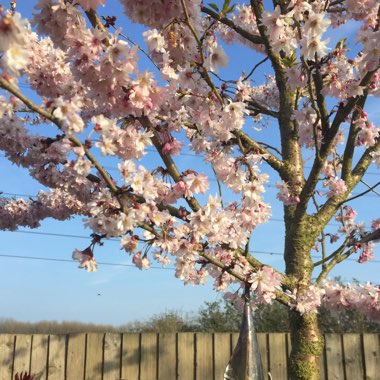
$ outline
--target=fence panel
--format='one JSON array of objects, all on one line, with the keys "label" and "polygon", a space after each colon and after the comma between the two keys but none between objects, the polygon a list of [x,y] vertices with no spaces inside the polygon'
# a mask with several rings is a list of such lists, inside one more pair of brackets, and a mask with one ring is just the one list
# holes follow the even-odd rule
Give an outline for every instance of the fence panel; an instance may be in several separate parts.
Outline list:
[{"label": "fence panel", "polygon": [[326,353],[327,375],[329,380],[340,380],[345,379],[343,362],[344,358],[342,350],[342,341],[341,335],[337,334],[326,334],[325,339],[326,339],[325,348]]},{"label": "fence panel", "polygon": [[81,380],[84,378],[85,360],[86,334],[72,334],[74,335],[69,335],[67,343],[67,379],[76,379]]},{"label": "fence panel", "polygon": [[227,333],[214,333],[214,356],[215,364],[214,362],[215,370],[215,380],[223,379],[223,376],[231,355],[231,334]]},{"label": "fence panel", "polygon": [[139,380],[140,356],[140,334],[133,334],[129,333],[127,334],[123,334],[122,340],[122,344],[121,377],[122,379],[133,380]]},{"label": "fence panel", "polygon": [[269,370],[274,380],[275,379],[287,379],[287,362],[286,339],[286,334],[282,333],[274,333],[269,335]]},{"label": "fence panel", "polygon": [[212,334],[204,333],[197,333],[196,336],[196,380],[207,379],[213,379],[213,355]]},{"label": "fence panel", "polygon": [[177,360],[177,334],[173,333],[169,333],[165,334],[160,334],[159,337],[158,363],[158,380],[177,379],[177,370],[176,366]]},{"label": "fence panel", "polygon": [[31,346],[31,335],[17,335],[16,338],[15,345],[14,368],[14,373],[19,373],[23,371],[29,371],[30,362]]},{"label": "fence panel", "polygon": [[33,335],[32,338],[31,364],[31,373],[37,374],[39,380],[47,380],[47,371],[46,369],[48,357],[48,335]]},{"label": "fence panel", "polygon": [[366,380],[375,380],[379,379],[380,375],[380,336],[373,334],[363,334],[363,343],[365,363],[366,376]]},{"label": "fence panel", "polygon": [[49,348],[48,371],[48,380],[60,380],[64,379],[65,374],[66,344],[66,335],[49,335]]},{"label": "fence panel", "polygon": [[364,370],[362,356],[361,336],[357,334],[344,334],[343,337],[344,363],[345,365],[346,379],[349,380],[358,380],[364,378]]},{"label": "fence panel", "polygon": [[94,333],[87,333],[86,350],[86,355],[85,376],[85,380],[93,380],[97,379],[102,372],[103,350],[104,334]]},{"label": "fence panel", "polygon": [[195,355],[194,357],[195,349],[194,341],[195,333],[179,333],[178,336],[178,355],[177,359],[178,363],[178,380],[194,380],[194,371]]},{"label": "fence panel", "polygon": [[104,338],[104,351],[103,374],[103,380],[114,380],[120,378],[120,365],[121,343],[121,334],[115,334],[107,333]]},{"label": "fence panel", "polygon": [[156,380],[157,368],[157,339],[158,335],[155,333],[144,333],[141,337],[141,352],[140,375],[140,380]]},{"label": "fence panel", "polygon": [[[200,380],[217,380],[221,379],[237,339],[238,333],[189,333],[167,334],[145,333],[109,334],[91,333],[67,335],[22,335],[0,334],[0,380],[14,380],[15,372],[30,371],[37,374],[38,380]],[[380,334],[326,334],[326,344],[321,363],[321,380],[380,380]],[[290,346],[289,334],[273,333],[257,335],[265,373],[269,370],[274,380],[288,380],[287,369]]]},{"label": "fence panel", "polygon": [[12,372],[14,352],[14,346],[15,336],[10,334],[1,334],[0,337],[0,380],[11,380],[12,376]]}]

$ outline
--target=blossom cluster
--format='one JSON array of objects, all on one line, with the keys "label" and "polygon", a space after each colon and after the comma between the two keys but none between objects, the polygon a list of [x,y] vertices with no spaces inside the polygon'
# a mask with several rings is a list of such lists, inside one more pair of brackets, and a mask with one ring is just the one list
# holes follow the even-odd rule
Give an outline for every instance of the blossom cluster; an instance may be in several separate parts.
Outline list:
[{"label": "blossom cluster", "polygon": [[[340,176],[343,161],[336,152],[337,144],[345,141],[347,121],[355,138],[355,147],[362,147],[380,167],[378,144],[380,131],[359,106],[358,97],[370,95],[379,96],[379,32],[376,26],[376,0],[361,0],[359,9],[351,0],[336,3],[341,12],[329,12],[329,4],[323,1],[290,1],[256,17],[251,6],[239,4],[216,19],[201,17],[202,1],[153,0],[121,0],[129,19],[147,26],[143,35],[149,57],[155,68],[155,73],[143,69],[139,59],[139,48],[126,41],[121,29],[90,28],[83,12],[106,4],[105,0],[39,0],[33,20],[34,32],[18,13],[0,11],[0,76],[15,86],[22,74],[40,97],[40,112],[31,111],[17,96],[0,96],[0,148],[11,162],[28,170],[30,175],[50,191],[39,193],[34,200],[0,198],[0,229],[15,230],[19,225],[34,228],[46,217],[64,220],[73,215],[85,216],[84,225],[103,238],[118,237],[124,250],[139,269],[148,269],[154,261],[164,266],[172,263],[177,277],[186,284],[204,284],[210,277],[217,291],[226,291],[231,284],[242,281],[255,295],[255,302],[271,303],[284,288],[282,275],[271,267],[253,262],[248,255],[251,234],[260,225],[270,220],[271,208],[264,197],[269,175],[262,172],[261,164],[265,161],[274,168],[285,167],[283,178],[294,175],[285,155],[274,144],[256,143],[259,127],[253,130],[247,121],[249,116],[264,124],[266,118],[278,119],[283,139],[292,140],[299,145],[301,158],[313,151],[326,159],[318,165],[327,198],[346,197],[351,189]],[[301,314],[313,313],[324,302],[356,308],[364,307],[376,316],[379,312],[379,289],[371,285],[345,287],[327,282],[325,287],[312,286],[305,292],[288,294],[293,308]],[[237,80],[224,80],[217,72],[228,65],[228,58],[221,41],[231,43],[236,40],[271,58],[275,73],[256,82],[243,72],[237,74]],[[360,253],[359,263],[373,258],[374,242],[364,240],[369,233],[363,224],[355,222],[356,211],[346,205],[335,217],[342,225],[339,230]],[[360,53],[350,58],[344,40],[333,49],[325,36],[328,26],[337,26],[350,19],[358,21],[363,25],[357,35]],[[302,180],[279,181],[277,198],[286,206],[301,205]],[[87,271],[96,271],[97,265],[91,249],[74,250],[73,257]],[[191,167],[195,163],[183,161],[177,168],[175,158],[187,148],[204,160],[201,167]],[[322,96],[337,99],[337,105],[327,117],[321,111]],[[33,133],[35,126],[51,127],[47,119],[58,125],[58,130],[43,136]],[[111,175],[99,163],[103,158],[118,162],[116,175]],[[212,195],[209,174],[214,173],[219,185],[219,195]],[[336,115],[343,120],[340,130],[326,121]],[[232,199],[227,204],[221,196],[225,190]],[[379,229],[379,220],[374,220],[371,231]],[[351,112],[343,113],[351,103],[356,105]],[[220,21],[225,16],[230,19],[229,26]],[[289,95],[288,108],[284,107],[285,95]],[[334,134],[334,141],[328,142],[328,134]],[[155,156],[144,158],[154,148]],[[250,35],[249,39],[243,37],[242,29]],[[284,133],[286,121],[290,129]]]},{"label": "blossom cluster", "polygon": [[350,284],[344,285],[331,281],[325,281],[323,285],[324,294],[323,299],[323,303],[330,309],[338,311],[350,309],[355,310],[359,310],[367,315],[371,319],[378,320],[380,316],[380,288],[370,283],[362,284]]},{"label": "blossom cluster", "polygon": [[30,56],[30,53],[28,45],[28,35],[30,35],[30,26],[28,20],[22,19],[20,14],[16,13],[13,15],[9,12],[0,11],[0,52],[2,56],[0,62],[0,67],[11,76],[19,76],[22,69],[24,69]]}]

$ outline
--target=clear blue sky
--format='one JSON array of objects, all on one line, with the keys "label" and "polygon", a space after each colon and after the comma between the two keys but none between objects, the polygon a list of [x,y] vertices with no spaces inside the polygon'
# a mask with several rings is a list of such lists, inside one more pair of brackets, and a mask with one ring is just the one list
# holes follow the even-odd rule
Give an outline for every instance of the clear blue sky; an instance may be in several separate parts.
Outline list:
[{"label": "clear blue sky", "polygon": [[[1,232],[0,263],[0,318],[13,318],[25,321],[52,320],[77,320],[85,322],[119,324],[138,319],[147,319],[153,314],[175,309],[185,314],[195,311],[205,302],[219,298],[210,285],[196,287],[185,286],[175,278],[172,269],[151,269],[147,271],[140,271],[131,265],[130,257],[121,251],[118,241],[109,241],[101,248],[96,248],[96,258],[99,263],[99,271],[91,274],[76,268],[78,263],[71,261],[71,254],[74,248],[85,248],[89,243],[90,231],[83,228],[80,217],[67,222],[60,222],[49,219],[42,222],[41,228],[34,230],[21,229],[17,232]],[[281,255],[283,239],[282,214],[282,204],[275,200],[276,190],[274,186],[276,178],[272,173],[265,198],[267,202],[272,202],[273,221],[258,228],[252,239],[252,249],[257,252],[258,259],[279,269],[283,268]],[[8,163],[6,159],[0,155],[0,168],[3,178],[0,189],[6,197],[16,194],[35,195],[42,187],[28,176],[26,172]],[[341,275],[344,280],[349,281],[354,277],[359,280],[377,282],[380,268],[380,256],[376,260],[365,264],[359,264],[353,261],[341,264],[331,275]],[[222,73],[224,77],[231,76],[243,67],[247,73],[259,57],[245,49],[228,48],[236,58],[237,52],[242,64],[231,62],[231,67]],[[352,205],[357,207],[359,215],[358,219],[368,221],[379,216],[379,197],[369,195]],[[188,168],[199,162],[198,170],[203,171],[199,157],[183,155],[180,159],[180,167]],[[29,17],[32,11],[35,1],[18,1],[17,10]],[[120,24],[126,24],[117,1],[109,1],[109,15],[118,15]],[[127,34],[141,44],[141,28],[128,23]],[[373,121],[379,123],[380,119],[375,100],[370,99],[370,112]],[[338,40],[350,31],[350,26],[334,34],[334,39]],[[378,181],[378,174],[370,174],[367,179],[371,183]],[[217,191],[215,182],[211,182],[212,186],[211,193],[215,195]],[[263,139],[269,135],[271,131],[263,131]],[[48,260],[28,259],[26,257],[43,258]],[[1,0],[0,4],[7,6],[9,2]],[[375,173],[376,169],[372,167],[370,172]],[[158,156],[151,156],[155,161]],[[19,259],[13,256],[24,256]],[[117,167],[111,163],[111,167]]]}]

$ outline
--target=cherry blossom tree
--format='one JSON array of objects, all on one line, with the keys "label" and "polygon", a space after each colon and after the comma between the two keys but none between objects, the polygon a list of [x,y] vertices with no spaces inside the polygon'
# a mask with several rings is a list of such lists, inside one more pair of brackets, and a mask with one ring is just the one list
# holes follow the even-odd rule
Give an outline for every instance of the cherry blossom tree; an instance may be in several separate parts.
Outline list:
[{"label": "cherry blossom tree", "polygon": [[[145,25],[145,51],[126,36],[114,15],[98,16],[96,9],[107,14],[106,0],[38,0],[33,20],[28,20],[15,11],[15,2],[0,11],[0,147],[10,161],[26,170],[49,191],[40,191],[35,200],[0,198],[0,229],[12,230],[24,225],[35,229],[44,218],[52,217],[63,221],[74,215],[82,215],[86,226],[93,231],[91,244],[86,249],[76,249],[72,257],[90,272],[97,268],[92,248],[110,237],[119,237],[122,246],[139,268],[148,269],[152,261],[175,266],[175,275],[186,284],[203,284],[209,279],[217,290],[234,299],[251,291],[253,303],[278,301],[289,308],[292,329],[291,379],[319,379],[319,357],[324,345],[317,324],[317,308],[323,303],[335,309],[360,309],[373,318],[380,318],[380,288],[372,284],[340,285],[326,279],[329,273],[339,263],[354,255],[363,263],[373,258],[375,240],[380,240],[380,219],[358,222],[351,201],[374,189],[378,183],[353,196],[352,191],[364,180],[366,169],[380,167],[379,128],[371,121],[366,109],[368,98],[380,96],[380,41],[378,0],[285,0],[214,3],[206,4],[199,0],[119,0],[130,20]],[[253,252],[258,248],[250,239],[252,232],[271,217],[271,206],[263,199],[269,175],[279,178],[277,199],[283,203],[285,232],[283,253],[286,268],[284,273],[258,260]],[[217,71],[228,64],[226,44],[242,44],[252,50],[251,71],[224,80]],[[342,40],[335,46],[330,46],[328,34],[348,22],[356,27],[356,40]],[[203,159],[203,165],[180,170],[181,154],[186,147]],[[118,161],[119,174],[112,177],[103,166],[109,155]],[[161,158],[154,170],[148,170],[146,163],[154,148]],[[19,90],[21,77],[37,95],[29,98]],[[273,130],[273,138],[262,143],[260,125]],[[218,182],[219,193],[209,191],[209,174],[213,172]],[[42,136],[34,131],[38,125],[47,125],[52,133]],[[321,258],[314,262],[310,254],[316,247],[321,249]],[[259,65],[267,69],[266,77],[257,75]],[[328,224],[332,219],[340,224],[334,232]],[[145,68],[141,57],[144,53],[151,60]],[[304,164],[307,156],[312,168]]]}]

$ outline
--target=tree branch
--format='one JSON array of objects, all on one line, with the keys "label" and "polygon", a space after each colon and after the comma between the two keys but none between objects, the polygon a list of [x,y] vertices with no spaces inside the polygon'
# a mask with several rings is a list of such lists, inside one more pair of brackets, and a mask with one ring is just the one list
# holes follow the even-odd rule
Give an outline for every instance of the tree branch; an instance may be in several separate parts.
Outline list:
[{"label": "tree branch", "polygon": [[360,117],[361,111],[364,107],[367,97],[368,90],[365,95],[358,103],[356,108],[353,113],[351,120],[349,134],[348,134],[346,146],[344,152],[342,166],[342,179],[346,181],[351,175],[352,166],[353,158],[355,150],[355,145],[359,130],[355,125],[355,121]]},{"label": "tree branch", "polygon": [[[182,176],[173,160],[169,154],[162,154],[162,145],[160,137],[157,132],[150,120],[147,116],[143,116],[138,119],[143,127],[147,130],[152,132],[154,135],[151,139],[161,158],[165,164],[169,174],[177,184],[179,182],[182,180]],[[192,210],[195,212],[201,209],[201,207],[197,200],[193,197],[186,200]]]},{"label": "tree branch", "polygon": [[218,21],[227,26],[228,26],[240,35],[246,39],[254,44],[263,44],[263,41],[261,37],[257,35],[254,35],[248,32],[242,28],[236,25],[229,19],[225,17],[220,17],[220,15],[212,10],[203,6],[202,5],[201,10],[202,12],[207,14],[213,18],[213,19]]},{"label": "tree branch", "polygon": [[349,246],[350,238],[346,238],[343,244],[337,249],[332,253],[324,258],[314,263],[313,264],[314,267],[316,267],[320,265],[322,265],[328,262],[329,260],[342,253],[347,246]]},{"label": "tree branch", "polygon": [[[321,264],[321,263],[325,263],[328,259],[333,258],[324,268],[321,272],[316,281],[317,285],[321,282],[335,266],[337,264],[343,261],[351,256],[357,250],[356,246],[359,244],[363,244],[380,239],[380,228],[366,235],[359,240],[353,239],[352,237],[346,238],[345,243],[327,258],[318,262],[314,264],[314,267]],[[345,253],[341,254],[341,253],[346,247],[350,247]]]},{"label": "tree branch", "polygon": [[234,131],[233,133],[236,137],[240,139],[243,145],[248,149],[254,150],[263,155],[263,159],[275,170],[280,174],[284,174],[285,170],[285,166],[283,162],[266,149],[265,148],[242,131]]},{"label": "tree branch", "polygon": [[248,105],[247,110],[252,111],[256,114],[264,114],[273,117],[277,119],[279,118],[279,112],[275,111],[273,111],[261,105],[252,98],[248,101],[247,102]]},{"label": "tree branch", "polygon": [[249,74],[242,79],[242,81],[245,81],[249,79],[249,78],[254,72],[257,68],[258,67],[269,59],[270,58],[266,57],[265,58],[256,64],[249,73]]},{"label": "tree branch", "polygon": [[[6,90],[11,93],[25,104],[29,108],[53,123],[61,130],[63,130],[64,126],[61,120],[57,119],[53,114],[45,110],[37,105],[25,96],[17,89],[2,77],[0,75],[0,87]],[[103,167],[98,162],[85,146],[81,143],[79,139],[73,136],[66,136],[74,145],[83,148],[86,156],[89,160],[99,172],[109,188],[115,195],[118,191],[118,189],[114,182]]]},{"label": "tree branch", "polygon": [[[359,102],[362,103],[366,95],[364,95],[357,97],[352,97],[347,100],[346,104],[340,106],[334,119],[330,127],[326,132],[318,155],[315,159],[312,168],[300,195],[300,201],[297,205],[297,212],[300,216],[306,211],[309,200],[315,190],[324,163],[329,155],[335,139],[341,125]],[[323,221],[329,215],[333,215],[330,211],[326,214],[326,210],[330,208],[335,203],[335,207],[343,200],[336,197],[331,197],[326,203],[320,211],[315,217],[324,213]],[[370,84],[372,78],[377,69],[367,73],[359,85],[366,87]],[[358,162],[357,168],[364,174],[363,168],[364,166],[368,167],[371,161],[370,152],[369,151],[366,157],[362,157],[363,161],[363,167],[361,170]],[[353,182],[352,186],[348,185],[350,192],[361,178],[347,182]],[[321,226],[322,229],[325,225]],[[322,224],[322,219],[320,221]]]},{"label": "tree branch", "polygon": [[380,182],[377,182],[376,184],[370,187],[365,191],[355,196],[349,198],[343,201],[339,204],[339,206],[343,206],[342,205],[360,197],[372,191],[379,185],[380,185]]},{"label": "tree branch", "polygon": [[191,22],[187,8],[185,3],[184,0],[180,0],[185,15],[186,23],[194,37],[197,43],[202,65],[202,70],[199,70],[199,72],[202,77],[206,82],[211,89],[214,94],[222,106],[224,103],[223,99],[220,94],[218,90],[216,88],[212,80],[208,71],[203,66],[205,60],[202,41],[199,37],[196,31]]}]

